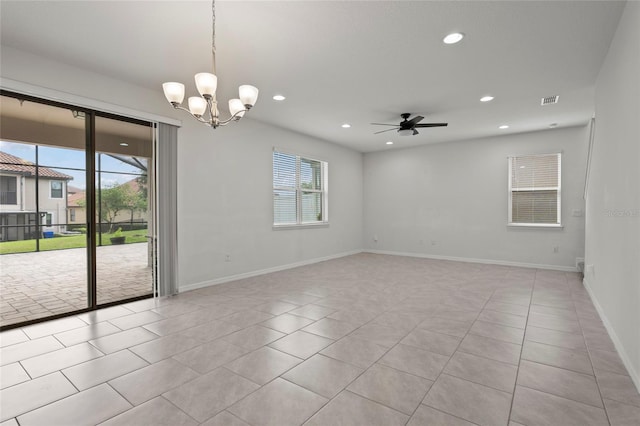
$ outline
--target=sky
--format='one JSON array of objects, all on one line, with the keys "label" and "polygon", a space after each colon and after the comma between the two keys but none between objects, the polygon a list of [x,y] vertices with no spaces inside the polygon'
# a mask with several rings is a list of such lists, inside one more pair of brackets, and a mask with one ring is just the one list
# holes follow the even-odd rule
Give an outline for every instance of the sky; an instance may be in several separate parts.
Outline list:
[{"label": "sky", "polygon": [[[73,180],[69,181],[68,185],[81,189],[86,189],[85,156],[85,151],[40,145],[38,145],[38,161],[40,166],[44,166],[73,177]],[[100,156],[101,172],[101,188],[118,185],[136,178],[142,171],[121,161],[104,154],[96,154]],[[4,152],[34,163],[36,156],[36,145],[4,141],[0,141],[0,151]]]}]

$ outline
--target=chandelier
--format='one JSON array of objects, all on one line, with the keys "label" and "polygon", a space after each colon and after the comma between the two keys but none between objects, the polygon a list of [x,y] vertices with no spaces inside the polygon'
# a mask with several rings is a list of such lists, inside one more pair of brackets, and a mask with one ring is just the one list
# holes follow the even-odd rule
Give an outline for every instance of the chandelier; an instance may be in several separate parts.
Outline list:
[{"label": "chandelier", "polygon": [[201,72],[195,75],[195,81],[197,89],[201,96],[188,97],[188,109],[182,106],[185,94],[185,85],[178,82],[167,82],[163,84],[163,90],[166,98],[173,107],[187,112],[200,122],[214,128],[225,125],[231,122],[240,120],[249,109],[254,106],[258,96],[258,89],[250,85],[239,85],[239,99],[232,99],[228,102],[230,117],[224,121],[220,119],[216,95],[217,84],[216,65],[215,22],[215,0],[212,0],[212,73]]}]

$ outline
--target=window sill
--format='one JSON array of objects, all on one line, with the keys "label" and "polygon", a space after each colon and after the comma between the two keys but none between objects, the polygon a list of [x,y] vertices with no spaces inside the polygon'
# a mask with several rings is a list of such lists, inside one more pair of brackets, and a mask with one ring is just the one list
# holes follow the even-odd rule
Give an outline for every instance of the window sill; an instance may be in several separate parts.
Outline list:
[{"label": "window sill", "polygon": [[274,230],[281,230],[300,229],[323,228],[329,228],[329,222],[320,222],[318,223],[313,223],[295,224],[273,225],[272,228]]},{"label": "window sill", "polygon": [[561,224],[538,224],[518,223],[511,223],[507,224],[508,227],[521,228],[532,228],[541,229],[539,228],[548,229],[562,229],[564,226]]}]

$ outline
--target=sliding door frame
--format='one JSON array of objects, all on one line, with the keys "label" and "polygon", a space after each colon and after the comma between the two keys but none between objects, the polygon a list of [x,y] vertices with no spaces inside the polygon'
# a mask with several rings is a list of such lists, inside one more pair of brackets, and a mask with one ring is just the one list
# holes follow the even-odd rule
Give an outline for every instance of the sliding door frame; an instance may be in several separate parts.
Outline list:
[{"label": "sliding door frame", "polygon": [[[96,215],[96,163],[95,159],[96,149],[96,116],[150,127],[153,131],[152,148],[153,156],[156,155],[157,138],[155,136],[156,122],[139,119],[47,99],[3,89],[0,89],[0,95],[17,99],[85,113],[85,165],[87,236],[86,242],[87,270],[87,308],[52,315],[45,317],[13,324],[0,326],[0,331],[8,330],[46,321],[72,316],[134,301],[152,298],[157,296],[157,250],[153,246],[152,279],[149,294],[100,304],[97,303],[97,265],[96,250],[98,242],[96,236],[96,231],[101,230]],[[152,217],[156,217],[157,194],[154,188]],[[152,241],[147,243],[155,246],[157,224],[152,224],[153,236]],[[150,161],[157,161],[153,157]]]}]

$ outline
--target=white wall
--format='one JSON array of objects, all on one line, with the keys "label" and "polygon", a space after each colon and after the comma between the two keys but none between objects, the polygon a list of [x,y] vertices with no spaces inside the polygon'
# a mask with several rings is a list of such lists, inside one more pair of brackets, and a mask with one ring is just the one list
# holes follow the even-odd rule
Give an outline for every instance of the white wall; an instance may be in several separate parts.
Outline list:
[{"label": "white wall", "polygon": [[628,2],[598,78],[596,88],[596,130],[592,155],[586,207],[586,232],[585,283],[631,375],[640,390],[640,171],[640,24],[640,2]]},{"label": "white wall", "polygon": [[[513,263],[569,269],[574,268],[576,257],[583,257],[584,241],[584,217],[572,217],[572,209],[584,210],[583,187],[589,129],[585,126],[434,145],[366,154],[364,165],[365,186],[364,199],[364,242],[365,249],[439,257],[485,260],[501,263]],[[550,153],[562,151],[562,229],[540,229],[507,227],[508,205],[508,155]],[[554,253],[556,245],[559,251]]]},{"label": "white wall", "polygon": [[[57,91],[110,103],[152,114],[172,117],[184,122],[178,133],[178,197],[179,285],[183,289],[222,280],[226,277],[279,267],[360,250],[362,243],[362,154],[337,145],[256,122],[247,117],[240,123],[213,131],[170,107],[164,98],[161,88],[150,90],[3,46],[0,52],[1,77],[26,83]],[[313,229],[272,230],[272,151],[273,145],[329,162],[329,227]],[[268,100],[264,99],[255,108],[269,108]],[[224,261],[228,253],[232,262]]]}]

